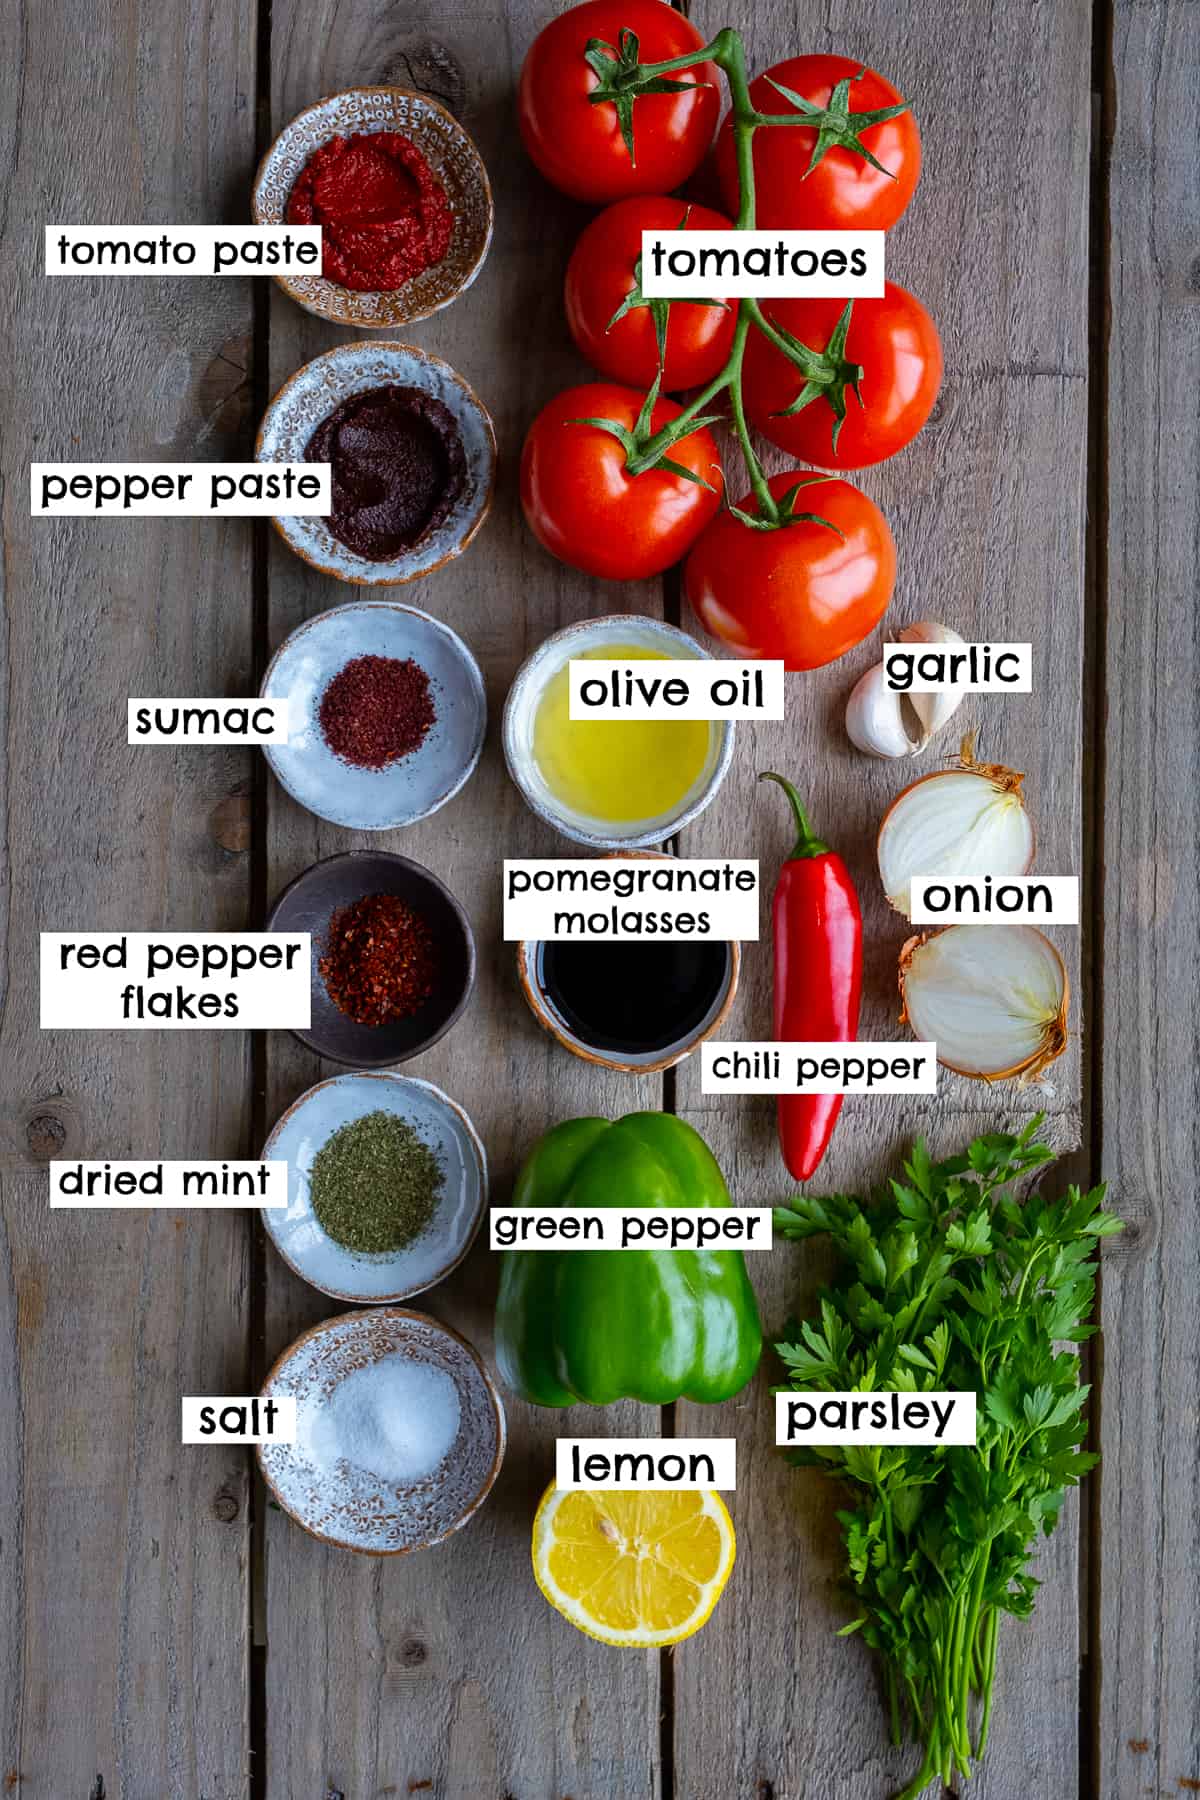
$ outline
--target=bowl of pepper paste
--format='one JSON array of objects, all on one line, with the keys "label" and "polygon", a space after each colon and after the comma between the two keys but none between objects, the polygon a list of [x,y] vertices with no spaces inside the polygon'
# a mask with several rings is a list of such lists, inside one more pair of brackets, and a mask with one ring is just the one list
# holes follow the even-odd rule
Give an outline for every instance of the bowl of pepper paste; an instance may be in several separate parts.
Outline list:
[{"label": "bowl of pepper paste", "polygon": [[496,437],[491,417],[467,382],[443,360],[411,345],[384,341],[343,345],[298,369],[273,399],[260,425],[254,454],[261,461],[329,463],[333,507],[330,516],[274,515],[273,522],[292,550],[321,572],[358,585],[400,585],[429,574],[463,552],[481,528],[489,510],[496,469]]},{"label": "bowl of pepper paste", "polygon": [[379,1068],[404,1062],[435,1044],[463,1014],[473,988],[476,968],[475,937],[464,909],[441,880],[422,864],[395,853],[367,850],[341,853],[310,866],[282,891],[265,919],[266,930],[312,933],[311,1025],[293,1034],[318,1055],[360,1068]]},{"label": "bowl of pepper paste", "polygon": [[322,228],[322,275],[289,274],[276,277],[281,287],[306,310],[334,322],[366,329],[392,329],[428,317],[454,300],[477,276],[491,243],[494,205],[485,167],[470,136],[448,110],[425,94],[395,87],[353,88],[321,100],[301,112],[277,137],[260,164],[253,187],[251,212],[256,223],[319,224]]},{"label": "bowl of pepper paste", "polygon": [[375,831],[402,827],[432,814],[459,792],[478,765],[486,730],[486,694],[481,670],[467,645],[448,625],[417,609],[394,600],[359,600],[308,619],[282,643],[269,664],[261,690],[262,698],[288,704],[288,742],[263,746],[275,777],[293,798],[318,816],[348,828]]}]

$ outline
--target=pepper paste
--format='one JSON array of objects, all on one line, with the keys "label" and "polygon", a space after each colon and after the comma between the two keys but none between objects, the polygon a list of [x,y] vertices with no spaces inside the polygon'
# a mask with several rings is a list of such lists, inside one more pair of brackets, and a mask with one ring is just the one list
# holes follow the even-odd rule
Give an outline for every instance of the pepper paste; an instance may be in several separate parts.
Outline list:
[{"label": "pepper paste", "polygon": [[353,291],[393,292],[446,257],[453,235],[453,213],[444,189],[417,146],[400,133],[378,132],[335,137],[313,153],[294,185],[286,208],[289,224],[317,224],[323,227],[323,277]]},{"label": "pepper paste", "polygon": [[348,397],[318,427],[305,448],[305,460],[330,463],[333,511],[326,522],[333,535],[350,550],[369,561],[387,561],[412,548],[445,520],[467,485],[466,455],[453,414],[440,400],[416,387],[389,385]]}]

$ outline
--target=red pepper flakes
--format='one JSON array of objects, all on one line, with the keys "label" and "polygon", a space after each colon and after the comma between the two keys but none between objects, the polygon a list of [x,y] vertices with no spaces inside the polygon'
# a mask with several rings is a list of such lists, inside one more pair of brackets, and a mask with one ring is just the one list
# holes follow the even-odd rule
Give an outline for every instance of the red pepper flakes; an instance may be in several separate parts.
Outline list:
[{"label": "red pepper flakes", "polygon": [[417,750],[437,718],[427,674],[414,660],[362,655],[349,661],[330,682],[321,699],[318,715],[321,731],[331,751],[342,760],[359,767],[380,770]]},{"label": "red pepper flakes", "polygon": [[432,935],[426,922],[395,894],[367,895],[332,914],[319,970],[332,1003],[357,1023],[377,1027],[415,1014],[433,992],[438,967]]}]

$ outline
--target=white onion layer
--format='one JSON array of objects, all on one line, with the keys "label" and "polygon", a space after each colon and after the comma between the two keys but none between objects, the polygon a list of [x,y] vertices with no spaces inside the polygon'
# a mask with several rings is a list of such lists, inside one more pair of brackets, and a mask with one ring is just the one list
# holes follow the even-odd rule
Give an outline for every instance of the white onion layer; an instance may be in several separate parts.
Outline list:
[{"label": "white onion layer", "polygon": [[883,820],[878,839],[878,864],[885,892],[892,906],[908,918],[911,912],[911,881],[923,875],[949,881],[1020,875],[1031,867],[1034,845],[1033,828],[1019,791],[973,770],[946,770],[917,781],[897,798]]},{"label": "white onion layer", "polygon": [[1066,975],[1060,957],[1044,934],[1027,925],[973,925],[950,926],[923,941],[911,940],[901,957],[901,984],[908,1021],[917,1039],[936,1043],[939,1062],[969,1076],[992,1077],[1035,1073],[1065,1048]]}]

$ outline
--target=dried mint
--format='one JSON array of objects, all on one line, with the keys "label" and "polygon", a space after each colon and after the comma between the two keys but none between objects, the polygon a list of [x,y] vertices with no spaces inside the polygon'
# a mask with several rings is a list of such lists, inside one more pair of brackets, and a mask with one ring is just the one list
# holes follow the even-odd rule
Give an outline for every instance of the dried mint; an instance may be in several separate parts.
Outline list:
[{"label": "dried mint", "polygon": [[364,1254],[388,1254],[407,1247],[430,1225],[445,1178],[437,1157],[412,1126],[394,1114],[377,1109],[336,1130],[318,1152],[312,1165],[311,1192],[314,1214],[328,1236],[343,1247]]}]

